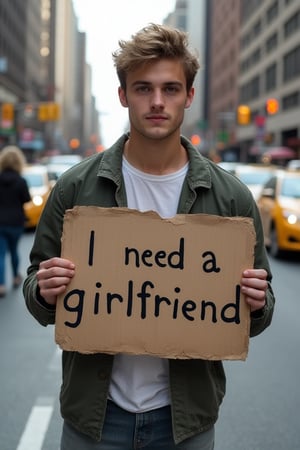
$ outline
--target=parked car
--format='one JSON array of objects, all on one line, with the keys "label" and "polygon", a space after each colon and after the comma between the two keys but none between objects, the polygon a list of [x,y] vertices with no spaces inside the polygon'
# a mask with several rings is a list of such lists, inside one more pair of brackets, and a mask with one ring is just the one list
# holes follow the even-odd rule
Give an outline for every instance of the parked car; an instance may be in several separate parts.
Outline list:
[{"label": "parked car", "polygon": [[285,170],[280,170],[266,182],[260,195],[257,200],[257,204],[261,215],[264,232],[264,237],[266,246],[269,250],[271,255],[278,258],[284,251],[293,251],[300,252],[300,172]]},{"label": "parked car", "polygon": [[63,173],[68,169],[82,160],[82,158],[80,155],[68,154],[61,155],[55,155],[48,157],[43,160],[43,164],[47,167],[49,177],[51,181],[56,182],[59,177]]},{"label": "parked car", "polygon": [[57,155],[49,156],[43,159],[42,163],[46,165],[51,164],[52,164],[59,165],[57,164],[67,165],[70,167],[75,164],[81,161],[82,161],[82,157],[80,155],[74,154],[61,154]]},{"label": "parked car", "polygon": [[245,165],[240,165],[236,167],[235,171],[235,175],[249,188],[255,200],[257,199],[260,192],[264,184],[278,169],[278,167],[273,165],[255,164],[243,164]]},{"label": "parked car", "polygon": [[293,159],[295,160],[290,160],[287,164],[287,168],[290,169],[296,170],[300,170],[300,159]]},{"label": "parked car", "polygon": [[244,165],[244,163],[238,162],[225,161],[221,161],[217,163],[217,164],[225,170],[235,175],[236,171],[239,166]]},{"label": "parked car", "polygon": [[58,181],[57,180],[64,172],[70,168],[70,165],[64,164],[58,164],[50,163],[46,165],[48,173],[49,179],[54,182]]},{"label": "parked car", "polygon": [[53,186],[53,184],[49,178],[47,168],[43,165],[29,165],[24,168],[22,175],[26,180],[28,184],[32,200],[29,202],[25,203],[24,207],[26,219],[25,228],[29,229],[34,228],[37,226],[40,216],[47,200]]}]

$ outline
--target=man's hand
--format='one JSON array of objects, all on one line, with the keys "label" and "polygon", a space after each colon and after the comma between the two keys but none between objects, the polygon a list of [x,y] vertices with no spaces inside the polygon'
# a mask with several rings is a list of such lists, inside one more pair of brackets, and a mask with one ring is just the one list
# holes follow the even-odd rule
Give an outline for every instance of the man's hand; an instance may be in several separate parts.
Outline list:
[{"label": "man's hand", "polygon": [[263,269],[248,269],[243,272],[241,282],[241,290],[245,297],[245,301],[249,304],[251,312],[253,312],[261,309],[265,306],[266,302],[266,291],[268,286],[267,279],[267,272]]},{"label": "man's hand", "polygon": [[41,296],[45,299],[46,302],[52,305],[55,305],[57,300],[57,296],[61,294],[65,291],[67,286],[70,282],[75,272],[75,265],[70,261],[59,257],[55,257],[48,260],[41,262],[39,266],[39,269],[36,275]]}]

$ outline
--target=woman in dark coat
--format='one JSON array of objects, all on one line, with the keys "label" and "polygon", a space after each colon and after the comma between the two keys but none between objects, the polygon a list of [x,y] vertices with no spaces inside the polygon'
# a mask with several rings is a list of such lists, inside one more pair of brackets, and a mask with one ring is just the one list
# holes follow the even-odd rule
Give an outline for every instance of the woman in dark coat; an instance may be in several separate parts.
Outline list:
[{"label": "woman in dark coat", "polygon": [[17,288],[22,282],[22,277],[19,272],[19,264],[18,243],[23,232],[25,219],[23,204],[31,200],[29,189],[25,179],[20,175],[26,162],[25,158],[21,150],[15,146],[8,146],[0,151],[0,298],[6,295],[5,279],[5,261],[6,253],[9,251],[13,276],[13,287]]}]

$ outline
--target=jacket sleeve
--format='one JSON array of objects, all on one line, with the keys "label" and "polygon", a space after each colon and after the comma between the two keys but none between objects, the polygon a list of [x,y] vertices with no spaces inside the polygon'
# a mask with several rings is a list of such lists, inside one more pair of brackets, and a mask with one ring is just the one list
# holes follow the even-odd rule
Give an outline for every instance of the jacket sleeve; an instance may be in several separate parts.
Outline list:
[{"label": "jacket sleeve", "polygon": [[40,296],[36,278],[36,270],[29,271],[28,269],[28,275],[23,285],[23,291],[26,303],[28,309],[32,315],[41,325],[46,326],[49,324],[55,324],[55,313],[56,309],[50,305],[47,305],[43,298]]},{"label": "jacket sleeve", "polygon": [[275,296],[271,285],[272,275],[268,259],[264,242],[264,235],[260,215],[255,202],[251,206],[251,212],[249,215],[253,217],[256,234],[256,241],[254,257],[254,268],[264,268],[267,272],[268,288],[266,292],[266,304],[263,309],[252,314],[251,315],[250,336],[252,337],[257,335],[264,331],[271,323],[272,320],[275,302]]},{"label": "jacket sleeve", "polygon": [[27,276],[24,281],[23,288],[23,292],[26,304],[29,311],[38,322],[44,326],[55,323],[55,307],[48,305],[39,293],[36,274],[39,269],[39,265],[41,262],[56,256],[60,256],[61,252],[61,239],[64,213],[66,208],[64,204],[62,191],[58,181],[52,190],[45,206],[35,233],[34,243],[30,253],[30,264],[27,270]]},{"label": "jacket sleeve", "polygon": [[269,285],[266,294],[266,304],[264,308],[256,314],[252,314],[251,319],[250,336],[253,337],[259,334],[271,324],[273,313],[275,299],[273,291],[269,282]]}]

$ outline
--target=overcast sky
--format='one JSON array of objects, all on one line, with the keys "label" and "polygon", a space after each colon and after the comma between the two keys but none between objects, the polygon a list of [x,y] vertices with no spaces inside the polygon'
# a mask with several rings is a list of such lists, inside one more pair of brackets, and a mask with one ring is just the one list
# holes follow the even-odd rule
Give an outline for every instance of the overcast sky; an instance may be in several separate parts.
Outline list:
[{"label": "overcast sky", "polygon": [[101,130],[103,138],[103,144],[107,147],[114,143],[117,138],[123,133],[127,118],[127,109],[120,105],[117,92],[118,82],[111,55],[118,47],[118,40],[128,38],[137,31],[151,22],[162,23],[168,14],[174,11],[176,0],[73,0],[74,7],[78,22],[79,30],[87,33],[87,62],[92,66],[92,73],[93,93],[96,97],[97,107],[101,115]]}]

